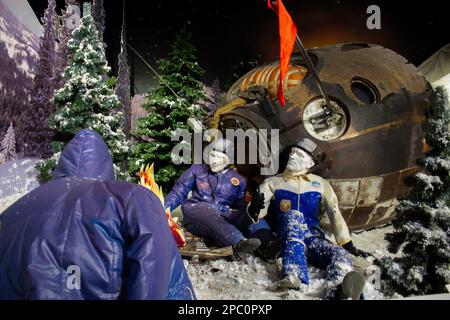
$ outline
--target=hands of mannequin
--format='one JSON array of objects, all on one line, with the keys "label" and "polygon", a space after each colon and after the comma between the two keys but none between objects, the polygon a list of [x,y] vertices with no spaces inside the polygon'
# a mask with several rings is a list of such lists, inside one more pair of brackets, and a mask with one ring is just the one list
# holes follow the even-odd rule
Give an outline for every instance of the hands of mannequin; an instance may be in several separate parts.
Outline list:
[{"label": "hands of mannequin", "polygon": [[255,222],[258,221],[259,214],[262,208],[263,210],[264,206],[265,200],[264,194],[260,193],[259,188],[258,188],[252,196],[252,199],[250,204],[247,209],[249,217]]}]

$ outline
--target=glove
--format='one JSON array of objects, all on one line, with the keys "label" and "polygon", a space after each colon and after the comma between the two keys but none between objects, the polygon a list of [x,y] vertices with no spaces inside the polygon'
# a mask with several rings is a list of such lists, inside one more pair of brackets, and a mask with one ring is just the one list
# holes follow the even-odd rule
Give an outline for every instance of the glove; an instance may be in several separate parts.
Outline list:
[{"label": "glove", "polygon": [[367,258],[370,254],[362,250],[357,249],[353,244],[353,242],[351,241],[343,245],[343,248],[350,253],[355,256],[359,256],[362,257]]},{"label": "glove", "polygon": [[247,210],[248,214],[252,220],[256,222],[258,219],[260,211],[264,208],[265,199],[264,194],[260,193],[258,188],[253,195],[252,198],[250,205],[249,205]]}]

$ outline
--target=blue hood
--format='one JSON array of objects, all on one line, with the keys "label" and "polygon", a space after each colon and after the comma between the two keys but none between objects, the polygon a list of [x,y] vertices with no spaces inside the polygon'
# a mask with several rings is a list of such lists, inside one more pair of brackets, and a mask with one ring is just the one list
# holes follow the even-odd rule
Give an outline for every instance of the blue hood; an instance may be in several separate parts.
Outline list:
[{"label": "blue hood", "polygon": [[56,179],[71,176],[82,178],[92,178],[106,181],[111,180],[115,180],[112,157],[111,156],[107,146],[100,135],[94,131],[89,129],[84,129],[79,131],[76,135],[68,144],[63,151],[60,158],[52,179]]}]

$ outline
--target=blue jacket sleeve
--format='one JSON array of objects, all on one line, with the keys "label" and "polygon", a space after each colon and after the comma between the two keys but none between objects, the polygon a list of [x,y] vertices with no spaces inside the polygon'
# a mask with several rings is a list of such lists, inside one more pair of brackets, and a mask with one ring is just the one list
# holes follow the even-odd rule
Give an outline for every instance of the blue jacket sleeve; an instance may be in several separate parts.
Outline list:
[{"label": "blue jacket sleeve", "polygon": [[167,299],[194,299],[195,297],[192,286],[174,240],[170,232],[163,208],[158,198],[149,190],[139,187],[134,190],[128,202],[124,225],[127,244],[124,250],[124,264],[122,294],[122,298],[137,300],[148,299],[152,300]]},{"label": "blue jacket sleeve", "polygon": [[165,198],[165,202],[164,207],[166,208],[170,207],[171,212],[186,200],[188,194],[192,189],[195,183],[195,175],[196,165],[192,165],[189,169],[184,172],[177,181],[172,189],[169,193]]}]

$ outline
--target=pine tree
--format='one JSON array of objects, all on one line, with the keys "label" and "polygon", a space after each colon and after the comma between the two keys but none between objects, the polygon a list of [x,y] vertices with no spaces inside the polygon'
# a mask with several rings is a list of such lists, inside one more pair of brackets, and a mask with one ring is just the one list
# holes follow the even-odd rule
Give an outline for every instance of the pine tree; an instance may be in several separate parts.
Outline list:
[{"label": "pine tree", "polygon": [[424,158],[419,160],[418,164],[423,170],[406,181],[411,188],[411,192],[408,198],[401,200],[397,208],[397,214],[393,221],[394,232],[386,236],[390,243],[389,250],[394,253],[399,251],[401,255],[394,258],[386,257],[377,261],[381,268],[386,290],[390,293],[395,291],[405,295],[427,294],[445,292],[445,285],[450,283],[450,160],[450,134],[448,128],[450,121],[450,112],[447,94],[443,88],[439,87],[435,91],[435,103],[429,123],[429,131],[426,136],[426,140],[430,147]]},{"label": "pine tree", "polygon": [[122,21],[121,44],[121,51],[118,57],[118,74],[115,92],[118,97],[121,104],[121,109],[124,115],[124,119],[123,128],[125,134],[128,139],[130,135],[131,125],[131,104],[130,81],[130,72],[127,58],[126,37],[125,5],[125,1],[123,1],[123,17]]},{"label": "pine tree", "polygon": [[51,144],[53,133],[48,124],[50,114],[54,111],[54,106],[52,99],[54,88],[55,48],[56,43],[55,32],[56,13],[55,11],[56,5],[55,0],[48,0],[48,6],[43,17],[44,32],[40,42],[39,59],[34,80],[34,85],[31,95],[31,100],[29,106],[22,116],[20,122],[24,123],[20,137],[23,147],[23,155],[42,158],[48,158],[53,154]]},{"label": "pine tree", "polygon": [[109,71],[103,47],[99,40],[97,31],[94,25],[90,10],[90,3],[84,3],[84,15],[81,21],[81,25],[72,32],[72,39],[67,43],[70,56],[69,62],[63,76],[65,83],[64,87],[55,92],[54,101],[57,106],[57,111],[51,115],[51,127],[57,132],[60,142],[64,143],[81,129],[88,128],[95,130],[103,137],[108,146],[114,160],[117,177],[121,179],[125,178],[119,168],[124,166],[129,149],[129,145],[121,128],[123,120],[123,114],[119,110],[120,103],[109,83],[103,80],[103,76]]},{"label": "pine tree", "polygon": [[139,119],[135,135],[149,137],[154,140],[149,142],[145,141],[138,143],[134,148],[132,161],[130,161],[130,172],[133,177],[142,165],[155,162],[157,170],[156,179],[166,192],[187,166],[175,165],[171,158],[171,150],[178,142],[171,141],[171,136],[177,128],[189,129],[187,119],[191,117],[201,118],[205,115],[203,109],[195,102],[203,97],[201,76],[205,71],[197,64],[196,49],[191,42],[191,34],[182,29],[171,46],[171,52],[167,58],[159,59],[158,64],[162,76],[155,78],[157,86],[149,91],[147,102],[144,107],[149,113],[147,117]]},{"label": "pine tree", "polygon": [[15,160],[17,158],[16,151],[16,147],[15,132],[13,126],[13,124],[11,123],[1,143],[0,148],[0,164],[2,164],[12,160]]},{"label": "pine tree", "polygon": [[104,45],[104,40],[105,22],[106,16],[104,8],[104,4],[103,0],[93,0],[92,9],[92,17],[94,21],[95,26],[98,32],[98,36],[101,44]]},{"label": "pine tree", "polygon": [[71,19],[71,12],[68,12],[67,5],[65,10],[60,18],[60,23],[58,35],[58,44],[56,52],[55,77],[55,89],[59,89],[64,86],[63,73],[67,65],[69,58],[68,42],[71,38],[72,31],[69,19]]}]

